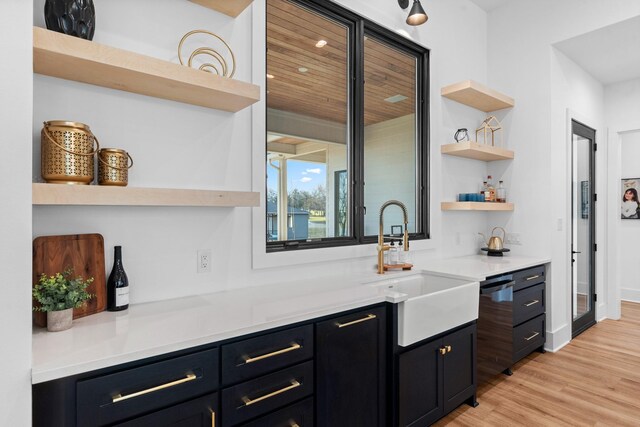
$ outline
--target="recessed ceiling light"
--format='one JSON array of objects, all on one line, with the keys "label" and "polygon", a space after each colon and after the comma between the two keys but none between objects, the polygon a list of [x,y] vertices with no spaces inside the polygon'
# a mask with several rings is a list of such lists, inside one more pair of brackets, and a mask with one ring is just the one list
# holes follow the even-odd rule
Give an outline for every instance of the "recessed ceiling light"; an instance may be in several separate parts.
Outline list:
[{"label": "recessed ceiling light", "polygon": [[266,78],[271,79],[275,78],[274,77],[274,75],[267,73],[266,76]]},{"label": "recessed ceiling light", "polygon": [[321,48],[327,45],[327,41],[325,40],[320,40],[314,45],[318,48]]},{"label": "recessed ceiling light", "polygon": [[384,101],[391,103],[395,103],[400,102],[406,99],[407,99],[407,97],[403,95],[398,94],[384,99]]},{"label": "recessed ceiling light", "polygon": [[304,67],[299,67],[298,70],[299,72],[304,73],[308,72],[308,68]]}]

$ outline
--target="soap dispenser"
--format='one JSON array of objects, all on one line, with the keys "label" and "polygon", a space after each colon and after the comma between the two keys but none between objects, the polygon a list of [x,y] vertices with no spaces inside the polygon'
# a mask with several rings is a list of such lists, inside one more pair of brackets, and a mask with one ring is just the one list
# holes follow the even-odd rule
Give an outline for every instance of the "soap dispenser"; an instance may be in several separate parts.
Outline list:
[{"label": "soap dispenser", "polygon": [[391,241],[389,252],[388,264],[390,265],[394,265],[398,264],[398,250],[396,246],[394,241]]}]

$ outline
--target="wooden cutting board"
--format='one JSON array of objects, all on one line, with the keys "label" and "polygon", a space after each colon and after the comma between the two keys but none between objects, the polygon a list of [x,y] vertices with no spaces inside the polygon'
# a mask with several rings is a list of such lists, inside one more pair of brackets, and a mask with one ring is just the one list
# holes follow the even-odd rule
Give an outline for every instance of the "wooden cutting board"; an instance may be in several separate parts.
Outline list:
[{"label": "wooden cutting board", "polygon": [[[94,280],[88,287],[87,291],[96,296],[87,301],[84,307],[74,309],[73,319],[104,311],[106,307],[106,285],[105,274],[104,241],[103,236],[99,234],[77,234],[78,235],[43,236],[35,238],[33,242],[33,286],[37,283],[41,274],[54,275],[57,271],[61,273],[69,267],[73,269],[73,277],[82,276],[85,280],[93,276]],[[34,323],[39,326],[46,326],[46,313],[34,312]]]}]

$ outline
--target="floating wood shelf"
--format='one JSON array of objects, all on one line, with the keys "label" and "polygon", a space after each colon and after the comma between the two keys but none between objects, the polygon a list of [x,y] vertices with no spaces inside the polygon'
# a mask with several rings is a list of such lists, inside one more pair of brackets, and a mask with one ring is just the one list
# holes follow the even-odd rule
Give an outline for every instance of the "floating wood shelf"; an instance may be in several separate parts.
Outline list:
[{"label": "floating wood shelf", "polygon": [[449,155],[468,158],[483,161],[510,160],[514,158],[514,152],[509,150],[484,144],[468,141],[463,142],[441,145],[441,153]]},{"label": "floating wood shelf", "polygon": [[481,84],[471,80],[467,80],[441,88],[441,95],[445,97],[485,112],[489,112],[513,107],[515,103],[514,99],[499,92],[489,88]]},{"label": "floating wood shelf", "polygon": [[456,210],[467,211],[513,211],[514,207],[513,203],[506,203],[484,202],[441,202],[441,210],[446,211]]},{"label": "floating wood shelf", "polygon": [[219,76],[177,64],[51,31],[42,28],[34,27],[33,52],[34,72],[40,74],[166,99],[232,112],[237,112],[260,100],[260,88],[252,84]]},{"label": "floating wood shelf", "polygon": [[232,17],[236,17],[248,7],[254,0],[189,0],[202,6],[212,9],[230,16]]},{"label": "floating wood shelf", "polygon": [[252,207],[259,206],[259,193],[255,192],[231,191],[220,191],[181,189],[144,188],[89,185],[76,185],[32,183],[32,205],[89,205],[112,206],[191,206],[214,207]]}]

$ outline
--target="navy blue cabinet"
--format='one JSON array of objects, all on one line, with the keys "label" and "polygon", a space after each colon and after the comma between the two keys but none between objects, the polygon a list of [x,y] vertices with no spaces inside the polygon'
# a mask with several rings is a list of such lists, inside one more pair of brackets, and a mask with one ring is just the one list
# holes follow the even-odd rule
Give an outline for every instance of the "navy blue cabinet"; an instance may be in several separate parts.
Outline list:
[{"label": "navy blue cabinet", "polygon": [[214,393],[187,402],[166,408],[144,416],[139,417],[127,422],[115,424],[119,427],[208,427],[215,426],[220,417],[220,413],[218,407],[218,394]]},{"label": "navy blue cabinet", "polygon": [[286,427],[296,425],[300,427],[386,426],[386,386],[387,364],[386,305],[376,305],[334,315],[190,349],[34,385],[33,390],[33,425],[50,427],[135,426],[190,427],[210,426],[235,427]]},{"label": "navy blue cabinet", "polygon": [[472,324],[465,327],[418,344],[405,351],[400,350],[398,355],[397,382],[398,390],[397,397],[397,425],[403,427],[408,426],[417,427],[430,425],[465,402],[475,406],[476,380],[476,325]]},{"label": "navy blue cabinet", "polygon": [[386,395],[386,315],[384,306],[320,322],[316,326],[316,370],[317,374],[316,403],[316,417],[318,427],[385,426],[386,408],[387,404]]}]

